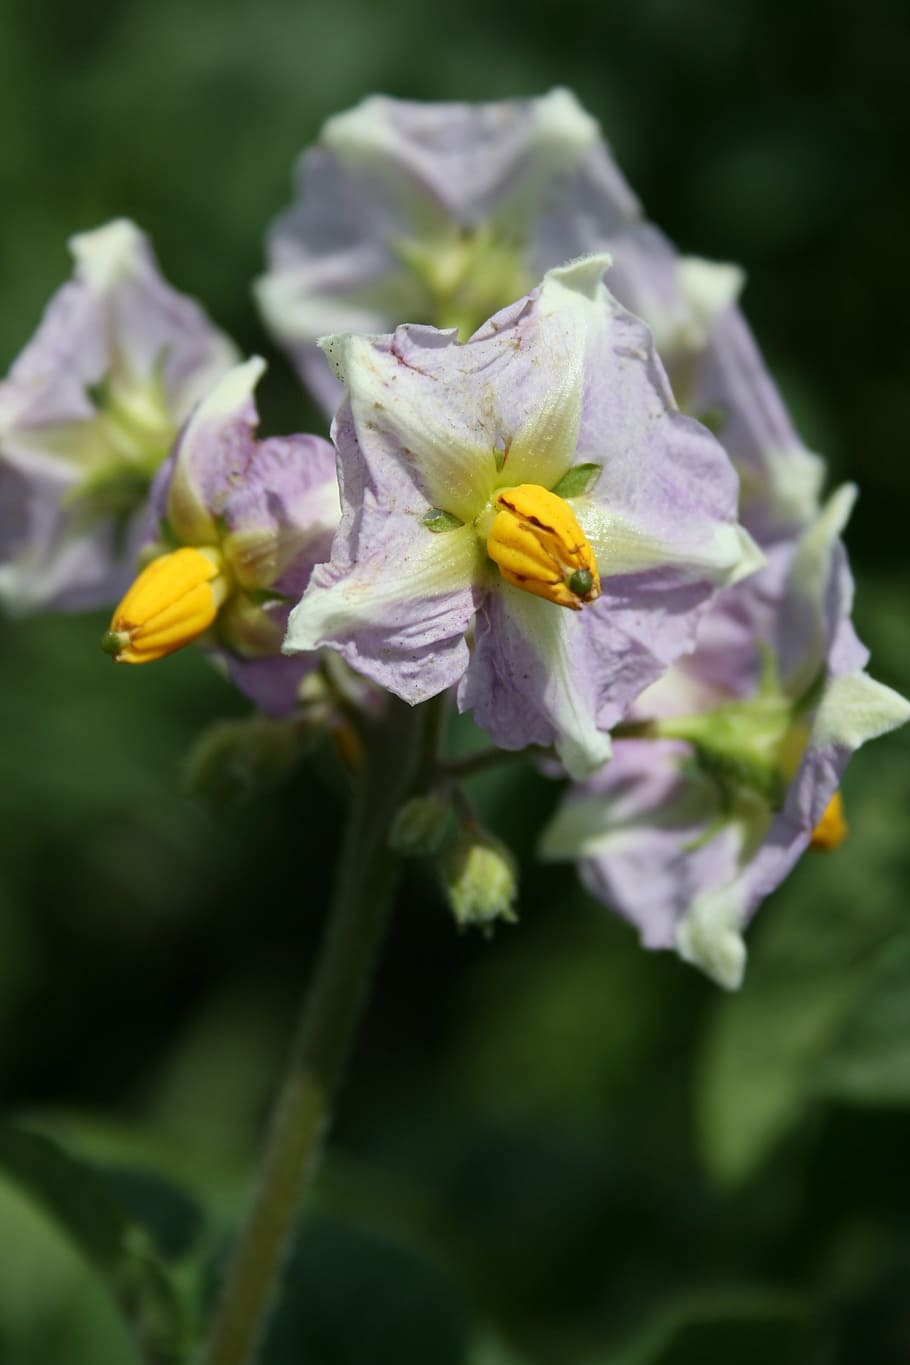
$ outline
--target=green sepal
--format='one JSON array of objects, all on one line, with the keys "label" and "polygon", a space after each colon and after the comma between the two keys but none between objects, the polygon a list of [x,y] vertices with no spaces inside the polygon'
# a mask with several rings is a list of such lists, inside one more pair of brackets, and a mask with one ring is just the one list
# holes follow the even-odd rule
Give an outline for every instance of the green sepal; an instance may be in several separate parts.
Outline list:
[{"label": "green sepal", "polygon": [[453,514],[439,508],[432,508],[423,519],[423,524],[431,531],[435,533],[447,532],[461,528],[465,523]]},{"label": "green sepal", "polygon": [[245,593],[246,597],[255,605],[264,606],[276,602],[291,603],[296,600],[288,595],[269,588],[248,588]]},{"label": "green sepal", "polygon": [[806,737],[797,709],[790,699],[777,695],[719,706],[701,715],[673,717],[656,723],[655,730],[660,737],[686,740],[692,744],[699,769],[717,783],[725,810],[734,810],[746,797],[757,798],[773,810],[780,809],[795,771],[794,754],[803,752]]},{"label": "green sepal", "polygon": [[562,498],[569,498],[581,496],[589,491],[593,486],[601,472],[601,465],[594,463],[585,463],[570,468],[550,491]]}]

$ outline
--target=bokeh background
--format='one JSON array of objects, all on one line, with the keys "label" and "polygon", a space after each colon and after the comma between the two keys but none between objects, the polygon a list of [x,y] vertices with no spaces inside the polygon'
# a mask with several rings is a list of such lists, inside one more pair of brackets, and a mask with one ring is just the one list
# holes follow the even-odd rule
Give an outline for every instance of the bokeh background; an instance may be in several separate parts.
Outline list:
[{"label": "bokeh background", "polygon": [[[267,1365],[845,1365],[910,1360],[910,840],[910,738],[898,735],[862,751],[844,784],[851,838],[836,854],[809,856],[755,922],[746,988],[731,999],[670,957],[643,954],[630,930],[586,899],[565,871],[534,867],[533,842],[556,792],[518,769],[477,780],[473,794],[493,827],[522,855],[521,923],[486,940],[456,935],[429,875],[409,877],[280,1311],[267,1345]],[[857,619],[879,679],[910,692],[910,460],[907,135],[910,38],[905,4],[694,0],[525,0],[525,4],[269,0],[1,0],[0,22],[0,371],[31,335],[47,297],[69,272],[65,237],[124,213],[149,230],[171,282],[198,297],[242,347],[273,358],[262,399],[266,432],[321,427],[258,324],[249,293],[267,221],[288,201],[290,164],[327,116],[374,90],[426,99],[488,99],[570,85],[601,123],[649,212],[686,251],[746,265],[748,314],[808,442],[863,491],[848,538],[858,579]],[[29,1123],[90,1168],[190,1281],[217,1260],[228,1223],[242,1207],[264,1115],[316,942],[343,805],[325,758],[257,801],[215,812],[183,790],[184,755],[210,721],[245,713],[239,698],[192,653],[148,670],[115,670],[97,647],[100,617],[0,623],[0,1079],[4,1117]],[[0,1362],[4,1365],[130,1365],[138,1359],[102,1277],[29,1192],[48,1182],[6,1127],[0,1137]]]}]

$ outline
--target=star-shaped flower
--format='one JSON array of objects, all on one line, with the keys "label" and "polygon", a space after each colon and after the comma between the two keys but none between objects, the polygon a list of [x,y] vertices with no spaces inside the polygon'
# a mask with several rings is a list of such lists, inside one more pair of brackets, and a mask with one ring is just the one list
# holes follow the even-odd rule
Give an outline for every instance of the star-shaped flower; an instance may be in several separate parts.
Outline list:
[{"label": "star-shaped flower", "polygon": [[503,748],[554,744],[572,774],[587,774],[610,754],[608,733],[638,693],[693,643],[696,621],[719,587],[753,571],[761,557],[735,519],[736,477],[721,447],[705,428],[678,413],[647,328],[612,299],[600,280],[609,258],[593,257],[550,272],[539,289],[490,320],[469,342],[427,327],[401,327],[392,336],[331,338],[324,345],[349,393],[332,429],[340,463],[343,517],[330,562],[316,569],[304,599],[291,615],[286,650],[336,648],[353,668],[414,704],[458,683],[458,700]]},{"label": "star-shaped flower", "polygon": [[834,848],[847,833],[838,785],[852,753],[862,744],[910,719],[910,703],[864,673],[868,655],[850,625],[853,584],[840,538],[856,492],[847,485],[832,496],[822,513],[797,542],[782,546],[757,576],[721,594],[702,624],[697,649],[637,701],[641,737],[617,740],[610,765],[571,792],[545,835],[541,851],[549,858],[577,858],[588,889],[637,926],[647,948],[673,947],[726,988],[739,986],[747,957],[742,931],[759,904],[786,876],[807,847]]},{"label": "star-shaped flower", "polygon": [[13,611],[86,608],[112,603],[130,579],[151,481],[192,408],[236,359],[234,347],[194,301],[172,289],[161,275],[147,239],[130,221],[118,220],[69,242],[76,262],[75,277],[54,295],[37,332],[0,386],[0,498],[5,509],[0,528],[0,600]]}]

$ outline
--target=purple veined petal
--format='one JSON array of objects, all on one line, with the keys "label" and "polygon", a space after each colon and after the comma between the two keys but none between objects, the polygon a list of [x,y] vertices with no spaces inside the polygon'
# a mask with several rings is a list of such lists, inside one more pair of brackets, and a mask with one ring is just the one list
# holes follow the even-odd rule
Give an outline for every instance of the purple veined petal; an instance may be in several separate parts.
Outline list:
[{"label": "purple veined petal", "polygon": [[735,873],[739,839],[734,828],[719,829],[713,838],[703,838],[718,816],[716,788],[691,770],[689,746],[678,741],[616,741],[611,761],[589,781],[571,791],[546,830],[539,851],[545,860],[578,859],[583,882],[593,894],[638,928],[644,946],[653,949],[674,947],[678,926],[704,886],[722,884]]},{"label": "purple veined petal", "polygon": [[723,589],[698,620],[694,650],[683,656],[635,702],[635,716],[640,719],[700,713],[734,699],[753,697],[760,687],[765,664],[765,650],[771,648],[779,627],[779,616],[795,548],[791,543],[779,542],[767,548],[765,565],[746,580]]},{"label": "purple veined petal", "polygon": [[242,460],[250,447],[258,421],[253,392],[266,367],[265,361],[257,356],[228,371],[195,410],[181,434],[172,453],[165,508],[166,517],[172,531],[183,545],[212,545],[218,538],[216,521],[227,480],[227,469],[233,459]]},{"label": "purple veined petal", "polygon": [[73,611],[88,610],[103,605],[127,587],[135,554],[142,539],[138,524],[129,527],[125,544],[119,543],[112,525],[87,536],[77,510],[67,504],[75,483],[71,470],[45,461],[35,461],[23,472],[14,461],[0,461],[0,598],[11,615],[23,615],[38,611],[52,603],[57,610]]},{"label": "purple veined petal", "polygon": [[291,615],[284,649],[291,653],[327,645],[336,649],[353,669],[412,704],[438,694],[462,677],[468,662],[468,647],[464,637],[475,611],[478,589],[474,586],[480,569],[477,538],[469,527],[438,535],[427,532],[415,542],[413,527],[392,513],[389,518],[385,537],[380,534],[374,552],[345,569],[332,562],[314,569],[309,588]]},{"label": "purple veined petal", "polygon": [[607,327],[609,304],[601,279],[611,260],[603,254],[549,273],[534,296],[534,304],[526,319],[510,310],[490,321],[490,328],[499,328],[504,320],[513,323],[517,347],[526,346],[533,357],[524,374],[510,376],[527,416],[518,419],[506,453],[503,472],[513,485],[531,481],[550,489],[576,460],[584,394],[589,372],[588,358],[593,338]]},{"label": "purple veined petal", "polygon": [[836,634],[842,622],[850,616],[853,586],[840,537],[850,517],[857,495],[856,485],[845,484],[833,493],[818,516],[800,538],[793,559],[779,617],[775,646],[781,676],[787,691],[796,698],[808,690],[825,666]]},{"label": "purple veined petal", "polygon": [[495,431],[473,388],[475,357],[457,344],[454,335],[420,327],[401,327],[389,338],[344,337],[327,339],[324,345],[331,362],[347,385],[357,436],[367,467],[388,466],[390,459],[409,472],[413,488],[409,503],[425,508],[438,507],[466,522],[472,520],[489,496],[495,472]]},{"label": "purple veined petal", "polygon": [[612,618],[609,603],[602,598],[577,613],[555,607],[550,603],[500,581],[479,608],[470,666],[458,692],[459,709],[470,711],[499,747],[513,750],[531,744],[554,745],[569,774],[577,779],[587,776],[607,760],[611,751],[608,730],[624,713],[633,698],[662,672],[665,665],[641,642],[628,636]]},{"label": "purple veined petal", "polygon": [[[737,482],[724,450],[705,428],[677,412],[650,333],[643,323],[610,299],[608,308],[593,322],[587,337],[585,398],[581,410],[575,462],[601,463],[603,471],[589,493],[572,501],[573,508],[596,554],[601,578],[675,567],[679,583],[700,581],[713,586],[728,584],[755,571],[762,561],[762,554],[735,520]],[[575,266],[550,274],[571,279]],[[610,374],[610,383],[595,383],[594,375]]]},{"label": "purple veined petal", "polygon": [[328,559],[340,516],[340,507],[334,447],[318,436],[297,435],[254,442],[245,462],[236,466],[218,506],[227,530],[221,541],[229,564],[240,585],[247,588],[271,588],[294,600],[304,591],[314,566]]},{"label": "purple veined petal", "polygon": [[350,171],[369,175],[375,187],[420,226],[438,216],[470,226],[505,212],[511,221],[528,216],[549,193],[554,177],[563,178],[597,143],[599,127],[566,89],[555,89],[542,98],[477,104],[405,102],[376,95],[328,121],[322,139]]},{"label": "purple veined petal", "polygon": [[699,369],[696,403],[700,410],[716,410],[721,416],[719,436],[734,461],[742,482],[741,508],[744,522],[762,544],[805,526],[815,514],[824,477],[824,462],[802,444],[761,356],[745,318],[738,308],[731,308],[715,323]]}]

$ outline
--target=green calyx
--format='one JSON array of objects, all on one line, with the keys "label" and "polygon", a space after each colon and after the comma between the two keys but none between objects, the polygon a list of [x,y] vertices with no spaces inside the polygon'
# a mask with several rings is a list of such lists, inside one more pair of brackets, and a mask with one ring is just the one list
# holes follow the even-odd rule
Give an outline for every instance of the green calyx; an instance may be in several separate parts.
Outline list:
[{"label": "green calyx", "polygon": [[595,483],[601,472],[601,465],[594,463],[583,463],[569,469],[554,486],[551,491],[556,495],[565,499],[581,496],[587,493]]},{"label": "green calyx", "polygon": [[440,862],[440,874],[447,901],[460,928],[477,927],[488,934],[497,920],[513,924],[517,918],[514,907],[517,890],[517,871],[515,861],[507,848],[499,840],[475,827],[467,827],[444,854]]},{"label": "green calyx", "polygon": [[433,533],[444,533],[462,527],[465,523],[455,515],[435,506],[424,516],[423,521],[424,526]]},{"label": "green calyx", "polygon": [[782,806],[788,788],[798,768],[808,739],[809,729],[803,717],[803,708],[784,697],[776,695],[727,704],[701,715],[670,718],[656,723],[654,729],[657,736],[684,740],[692,744],[698,767],[715,781],[727,810],[738,808],[745,798],[750,804],[757,800],[774,811]]}]

